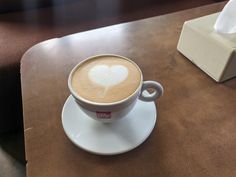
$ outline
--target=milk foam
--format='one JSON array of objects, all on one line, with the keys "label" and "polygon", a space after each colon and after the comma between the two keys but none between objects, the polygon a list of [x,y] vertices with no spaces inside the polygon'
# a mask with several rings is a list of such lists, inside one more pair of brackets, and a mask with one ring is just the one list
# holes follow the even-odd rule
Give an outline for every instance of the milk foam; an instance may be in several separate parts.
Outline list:
[{"label": "milk foam", "polygon": [[120,65],[110,65],[112,66],[104,65],[96,65],[90,69],[88,74],[91,81],[97,84],[106,88],[106,89],[113,86],[118,84],[122,82],[127,78],[129,73],[128,69],[124,66]]},{"label": "milk foam", "polygon": [[129,61],[121,57],[115,56],[100,56],[95,58],[87,60],[77,67],[72,76],[72,86],[74,91],[81,97],[87,100],[99,103],[113,103],[124,99],[128,97],[136,91],[140,84],[141,80],[141,73],[139,69],[136,65]]}]

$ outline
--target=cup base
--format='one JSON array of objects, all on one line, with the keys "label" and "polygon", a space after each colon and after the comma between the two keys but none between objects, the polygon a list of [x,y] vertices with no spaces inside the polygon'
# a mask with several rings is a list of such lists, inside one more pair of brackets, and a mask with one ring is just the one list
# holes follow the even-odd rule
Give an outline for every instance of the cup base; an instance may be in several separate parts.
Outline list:
[{"label": "cup base", "polygon": [[64,105],[62,112],[62,122],[63,128],[65,132],[68,137],[74,144],[82,149],[87,151],[91,153],[102,155],[111,155],[120,154],[131,150],[135,148],[144,142],[148,138],[152,131],[156,123],[157,116],[156,112],[156,107],[154,102],[145,102],[138,100],[134,107],[129,114],[122,118],[112,123],[103,123],[92,119],[82,111],[80,107],[76,104],[73,97],[69,96]]}]

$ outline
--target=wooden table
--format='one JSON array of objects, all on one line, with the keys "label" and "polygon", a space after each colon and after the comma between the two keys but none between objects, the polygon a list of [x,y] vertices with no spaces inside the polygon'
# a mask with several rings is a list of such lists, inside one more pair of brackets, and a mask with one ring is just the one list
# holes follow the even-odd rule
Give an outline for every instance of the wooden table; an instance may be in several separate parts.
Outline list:
[{"label": "wooden table", "polygon": [[[31,48],[22,58],[21,73],[24,116],[25,142],[27,165],[27,177],[155,177],[168,177],[172,176],[179,177],[236,177],[236,78],[220,84],[216,83],[177,51],[176,47],[183,23],[187,20],[220,11],[225,3],[219,3],[211,5],[162,16],[103,28],[45,41]],[[158,121],[150,137],[139,147],[125,154],[113,156],[101,156],[90,154],[72,144],[63,131],[61,121],[61,113],[63,105],[69,94],[67,83],[68,74],[75,64],[89,56],[103,53],[110,53],[122,55],[132,59],[143,69],[144,79],[156,80],[163,84],[166,93],[158,100]]]}]

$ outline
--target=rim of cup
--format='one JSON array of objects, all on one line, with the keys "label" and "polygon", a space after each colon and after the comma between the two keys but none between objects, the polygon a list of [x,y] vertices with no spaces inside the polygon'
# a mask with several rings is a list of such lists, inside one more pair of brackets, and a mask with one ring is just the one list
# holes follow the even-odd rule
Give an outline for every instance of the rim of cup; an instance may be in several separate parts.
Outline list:
[{"label": "rim of cup", "polygon": [[[135,95],[140,91],[142,86],[143,78],[142,72],[138,65],[133,61],[130,59],[120,55],[110,54],[98,54],[100,55],[95,55],[87,58],[77,64],[71,71],[69,75],[68,82],[68,86],[71,93],[75,98],[81,101],[91,105],[100,106],[108,106],[117,105],[122,103],[125,102],[131,98]],[[118,57],[127,60],[133,64],[137,67],[140,73],[140,77],[141,76],[139,85],[133,93],[127,97],[121,100],[114,102],[108,103],[104,103],[94,102],[86,99],[80,96],[76,93],[72,87],[71,80],[72,82],[72,77],[74,73],[77,69],[80,66],[89,60],[92,60],[99,57],[106,57],[109,56]]]}]

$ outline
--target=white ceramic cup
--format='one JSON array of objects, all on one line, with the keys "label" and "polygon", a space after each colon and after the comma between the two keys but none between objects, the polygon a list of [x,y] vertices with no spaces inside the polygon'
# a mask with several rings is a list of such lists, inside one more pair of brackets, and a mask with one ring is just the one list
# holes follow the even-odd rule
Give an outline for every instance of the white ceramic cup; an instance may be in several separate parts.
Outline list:
[{"label": "white ceramic cup", "polygon": [[[143,77],[142,72],[136,63],[135,63],[131,60],[125,57],[117,55],[109,54],[106,54],[102,55],[97,55],[86,59],[81,62],[74,67],[70,73],[68,80],[68,86],[70,91],[76,102],[83,112],[84,112],[90,117],[96,120],[107,123],[122,118],[130,112],[136,103],[137,99],[148,102],[150,101],[154,101],[160,97],[163,93],[163,88],[161,84],[155,81],[143,81]],[[137,89],[130,95],[124,99],[120,101],[111,103],[101,103],[93,102],[89,100],[87,100],[81,97],[73,90],[72,85],[71,83],[73,74],[77,69],[79,67],[85,62],[88,60],[92,60],[104,56],[113,56],[121,58],[125,60],[127,60],[134,64],[139,70],[141,75],[140,83]],[[147,89],[150,89],[148,88],[154,89],[153,93],[147,94]],[[143,93],[145,92],[146,94]]]}]

